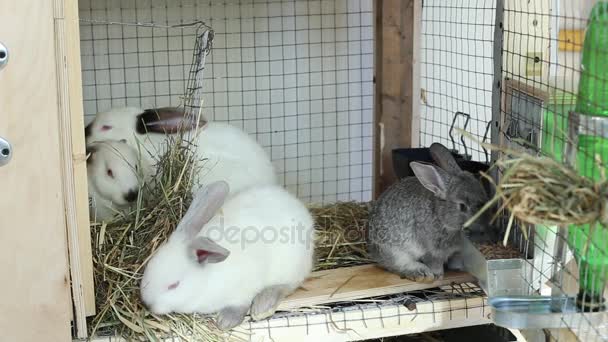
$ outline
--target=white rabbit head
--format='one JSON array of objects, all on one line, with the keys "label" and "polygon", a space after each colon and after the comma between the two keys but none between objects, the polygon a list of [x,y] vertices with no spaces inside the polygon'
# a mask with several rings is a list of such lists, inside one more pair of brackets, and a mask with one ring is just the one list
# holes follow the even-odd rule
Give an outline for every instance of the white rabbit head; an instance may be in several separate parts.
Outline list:
[{"label": "white rabbit head", "polygon": [[[214,266],[229,257],[230,252],[207,237],[197,236],[203,227],[216,213],[223,204],[229,192],[228,184],[223,181],[217,181],[199,189],[186,213],[166,243],[159,247],[146,266],[141,283],[141,297],[144,304],[153,312],[157,314],[165,314],[187,306],[193,295],[200,295],[204,290],[201,286],[201,271]],[[205,279],[204,283],[210,283],[212,279]]]},{"label": "white rabbit head", "polygon": [[87,171],[89,186],[102,199],[117,206],[126,206],[138,199],[137,198],[140,185],[140,177],[138,177],[139,166],[139,157],[137,151],[132,147],[127,144],[125,140],[108,140],[91,143],[87,145],[86,149],[88,157],[87,162]]},{"label": "white rabbit head", "polygon": [[149,133],[165,133],[169,134],[176,133],[180,130],[188,131],[205,125],[206,121],[202,119],[197,121],[195,116],[187,114],[183,108],[178,108],[168,107],[152,109],[143,109],[135,107],[125,107],[123,108],[116,108],[106,112],[101,112],[97,113],[93,121],[85,127],[85,139],[89,142],[112,139],[115,140],[126,139],[130,139],[138,135],[143,135]]}]

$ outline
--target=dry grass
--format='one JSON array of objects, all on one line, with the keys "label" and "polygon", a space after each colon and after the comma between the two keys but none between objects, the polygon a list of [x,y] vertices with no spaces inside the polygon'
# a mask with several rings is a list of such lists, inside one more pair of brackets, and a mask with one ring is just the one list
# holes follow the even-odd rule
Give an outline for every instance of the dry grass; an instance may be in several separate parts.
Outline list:
[{"label": "dry grass", "polygon": [[191,190],[194,180],[193,174],[198,164],[194,157],[191,146],[177,138],[166,145],[166,152],[158,161],[158,171],[149,185],[141,189],[142,196],[138,200],[137,209],[106,224],[92,224],[94,270],[96,289],[96,301],[98,313],[90,322],[91,332],[101,334],[107,333],[116,334],[128,340],[157,340],[169,334],[180,336],[191,336],[197,340],[212,341],[221,341],[221,333],[208,318],[202,318],[191,315],[172,315],[157,317],[149,313],[142,304],[139,297],[139,284],[145,263],[149,257],[172,232],[187,209],[192,198]]},{"label": "dry grass", "polygon": [[[226,340],[226,336],[217,328],[209,317],[177,314],[162,316],[156,316],[149,313],[141,303],[139,295],[139,285],[146,261],[172,232],[189,206],[192,198],[191,189],[195,181],[193,176],[201,161],[195,160],[192,147],[179,138],[166,144],[166,152],[158,161],[158,172],[152,179],[151,183],[140,190],[141,195],[137,204],[137,209],[106,224],[92,224],[94,271],[98,314],[90,322],[91,333],[118,335],[128,340],[158,340],[167,335],[181,336],[183,340],[210,341]],[[316,250],[317,262],[316,269],[324,269],[368,263],[364,242],[368,210],[366,204],[349,202],[311,208],[319,230]]]},{"label": "dry grass", "polygon": [[500,159],[496,165],[507,170],[497,186],[498,194],[504,202],[505,206],[522,222],[533,224],[558,225],[568,225],[573,224],[580,225],[599,221],[605,223],[607,218],[606,211],[607,188],[604,180],[597,182],[580,175],[574,170],[550,158],[523,155],[513,159]]},{"label": "dry grass", "polygon": [[366,248],[365,239],[365,235],[369,211],[369,203],[347,202],[339,202],[323,206],[312,206],[309,208],[315,220],[317,235],[317,239],[315,243],[316,265],[314,270],[322,270],[370,263]]},{"label": "dry grass", "polygon": [[[515,219],[522,223],[555,226],[581,225],[599,222],[605,227],[608,222],[608,187],[604,173],[598,182],[581,175],[572,168],[551,158],[533,156],[528,154],[502,148],[489,144],[482,144],[487,148],[503,152],[503,156],[493,166],[504,172],[497,185],[495,183],[496,195],[479,213],[468,221],[465,226],[474,221],[477,216],[497,203],[502,205],[497,215],[505,209],[510,213],[509,222],[505,236],[505,243]],[[484,175],[489,181],[494,182],[490,176]],[[598,166],[602,162],[597,158]]]}]

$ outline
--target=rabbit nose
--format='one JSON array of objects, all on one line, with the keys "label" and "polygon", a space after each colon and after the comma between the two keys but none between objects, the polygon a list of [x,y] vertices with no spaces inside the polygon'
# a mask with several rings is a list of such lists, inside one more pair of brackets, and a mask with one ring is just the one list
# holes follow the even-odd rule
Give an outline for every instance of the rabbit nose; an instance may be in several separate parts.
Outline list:
[{"label": "rabbit nose", "polygon": [[130,203],[136,201],[138,196],[138,190],[129,190],[124,196],[125,200]]}]

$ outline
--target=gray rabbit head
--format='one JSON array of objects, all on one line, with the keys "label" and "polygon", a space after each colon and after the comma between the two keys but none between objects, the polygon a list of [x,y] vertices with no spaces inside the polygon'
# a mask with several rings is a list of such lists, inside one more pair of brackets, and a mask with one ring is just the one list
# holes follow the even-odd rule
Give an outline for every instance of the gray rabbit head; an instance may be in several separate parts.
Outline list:
[{"label": "gray rabbit head", "polygon": [[[489,201],[488,194],[478,179],[471,173],[463,170],[459,167],[447,148],[435,142],[430,148],[433,158],[439,166],[416,162],[410,164],[416,177],[427,190],[431,191],[437,200],[438,218],[446,229],[450,231],[462,230],[464,223],[472,217]],[[488,228],[491,217],[487,212],[478,217],[468,229],[474,232],[482,231]]]}]

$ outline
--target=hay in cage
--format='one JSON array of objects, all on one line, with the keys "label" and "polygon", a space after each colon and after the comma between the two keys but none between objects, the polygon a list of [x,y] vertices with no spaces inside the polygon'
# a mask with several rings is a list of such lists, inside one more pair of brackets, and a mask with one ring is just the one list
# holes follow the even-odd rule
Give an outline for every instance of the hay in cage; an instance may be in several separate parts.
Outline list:
[{"label": "hay in cage", "polygon": [[580,175],[573,169],[550,158],[543,157],[539,158],[526,155],[522,155],[513,159],[500,159],[496,165],[507,169],[497,187],[499,196],[504,200],[505,205],[517,218],[523,222],[534,224],[565,225],[575,224],[580,225],[599,221],[603,223],[608,222],[608,214],[606,210],[606,200],[608,196],[605,178],[597,182]]},{"label": "hay in cage", "polygon": [[194,183],[195,170],[200,161],[194,159],[193,146],[178,138],[168,140],[166,151],[158,160],[157,171],[151,182],[140,189],[141,196],[138,200],[136,209],[107,223],[101,224],[92,224],[93,258],[98,313],[90,324],[92,334],[116,334],[130,340],[157,340],[164,335],[187,336],[208,341],[220,340],[221,332],[207,319],[189,315],[168,315],[164,317],[158,317],[149,313],[141,302],[139,295],[139,284],[145,264],[154,251],[168,238],[186,211],[192,199],[191,189]]},{"label": "hay in cage", "polygon": [[[477,217],[497,203],[501,203],[501,208],[497,214],[506,208],[510,216],[505,236],[505,243],[515,220],[523,223],[566,227],[572,225],[578,225],[591,224],[597,222],[601,223],[600,227],[605,227],[608,223],[608,185],[603,167],[601,177],[597,181],[581,175],[571,167],[548,157],[540,157],[503,148],[489,144],[482,144],[487,148],[503,152],[503,157],[499,158],[493,166],[504,172],[497,185],[489,175],[483,174],[496,187],[496,195],[480,211],[464,225],[468,227]],[[602,165],[601,160],[596,156],[597,165]],[[525,229],[521,232],[526,235]]]},{"label": "hay in cage", "polygon": [[316,232],[315,252],[316,258],[315,270],[319,270],[332,269],[340,267],[352,266],[370,263],[366,248],[365,235],[369,213],[369,203],[349,202],[339,202],[322,206],[310,206],[310,210],[315,220]]},{"label": "hay in cage", "polygon": [[[147,260],[170,235],[186,211],[192,199],[191,189],[196,183],[196,170],[205,161],[195,159],[194,146],[182,137],[168,139],[164,152],[157,162],[157,173],[150,182],[141,188],[136,209],[102,225],[93,223],[91,227],[93,246],[94,273],[96,286],[96,301],[98,312],[90,324],[92,334],[102,335],[107,334],[118,335],[130,340],[156,340],[169,335],[192,338],[196,340],[215,341],[224,339],[223,332],[218,329],[210,318],[197,315],[173,314],[159,317],[148,312],[141,302],[139,295],[139,284]],[[364,240],[369,205],[365,203],[346,202],[320,206],[312,206],[310,210],[315,220],[318,233],[316,244],[316,270],[334,268],[368,263]]]}]

